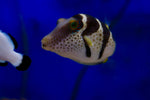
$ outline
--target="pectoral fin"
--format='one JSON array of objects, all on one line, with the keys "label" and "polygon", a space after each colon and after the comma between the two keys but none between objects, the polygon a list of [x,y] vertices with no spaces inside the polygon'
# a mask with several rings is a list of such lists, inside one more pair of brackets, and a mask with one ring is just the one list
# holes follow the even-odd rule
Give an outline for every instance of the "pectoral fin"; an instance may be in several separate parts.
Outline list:
[{"label": "pectoral fin", "polygon": [[83,37],[86,42],[88,45],[89,46],[93,46],[93,44],[91,40],[86,36]]}]

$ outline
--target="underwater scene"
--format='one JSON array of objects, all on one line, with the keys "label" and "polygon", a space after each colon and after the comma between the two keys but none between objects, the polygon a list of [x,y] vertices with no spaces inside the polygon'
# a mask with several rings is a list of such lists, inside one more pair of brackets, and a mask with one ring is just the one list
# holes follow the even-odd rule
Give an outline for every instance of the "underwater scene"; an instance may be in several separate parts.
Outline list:
[{"label": "underwater scene", "polygon": [[150,100],[150,2],[147,0],[0,0],[0,100]]}]

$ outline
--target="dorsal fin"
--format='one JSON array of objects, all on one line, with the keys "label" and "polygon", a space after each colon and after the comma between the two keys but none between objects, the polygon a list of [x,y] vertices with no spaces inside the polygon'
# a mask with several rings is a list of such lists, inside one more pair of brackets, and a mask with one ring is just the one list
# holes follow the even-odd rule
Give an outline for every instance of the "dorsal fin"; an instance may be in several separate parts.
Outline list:
[{"label": "dorsal fin", "polygon": [[15,49],[18,47],[18,44],[15,38],[9,33],[8,34],[9,36],[13,42]]}]

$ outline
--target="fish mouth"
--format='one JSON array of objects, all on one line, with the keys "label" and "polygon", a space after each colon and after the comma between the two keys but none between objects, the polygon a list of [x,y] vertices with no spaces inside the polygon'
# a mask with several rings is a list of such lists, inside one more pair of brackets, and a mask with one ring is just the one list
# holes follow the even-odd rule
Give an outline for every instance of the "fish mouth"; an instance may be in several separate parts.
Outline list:
[{"label": "fish mouth", "polygon": [[50,39],[46,36],[41,40],[41,45],[42,49],[47,50],[49,50],[49,45],[50,41],[49,43]]},{"label": "fish mouth", "polygon": [[46,45],[42,43],[41,44],[42,49],[47,50],[46,47]]}]

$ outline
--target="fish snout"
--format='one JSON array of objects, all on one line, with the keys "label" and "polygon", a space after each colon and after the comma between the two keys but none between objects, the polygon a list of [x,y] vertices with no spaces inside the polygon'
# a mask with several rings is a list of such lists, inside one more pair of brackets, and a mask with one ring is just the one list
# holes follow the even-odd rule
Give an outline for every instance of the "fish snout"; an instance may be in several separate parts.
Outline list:
[{"label": "fish snout", "polygon": [[47,37],[44,37],[41,42],[43,43],[41,45],[43,49],[48,50],[49,40]]},{"label": "fish snout", "polygon": [[62,18],[61,18],[57,20],[57,24],[58,24],[67,20],[68,19]]}]

